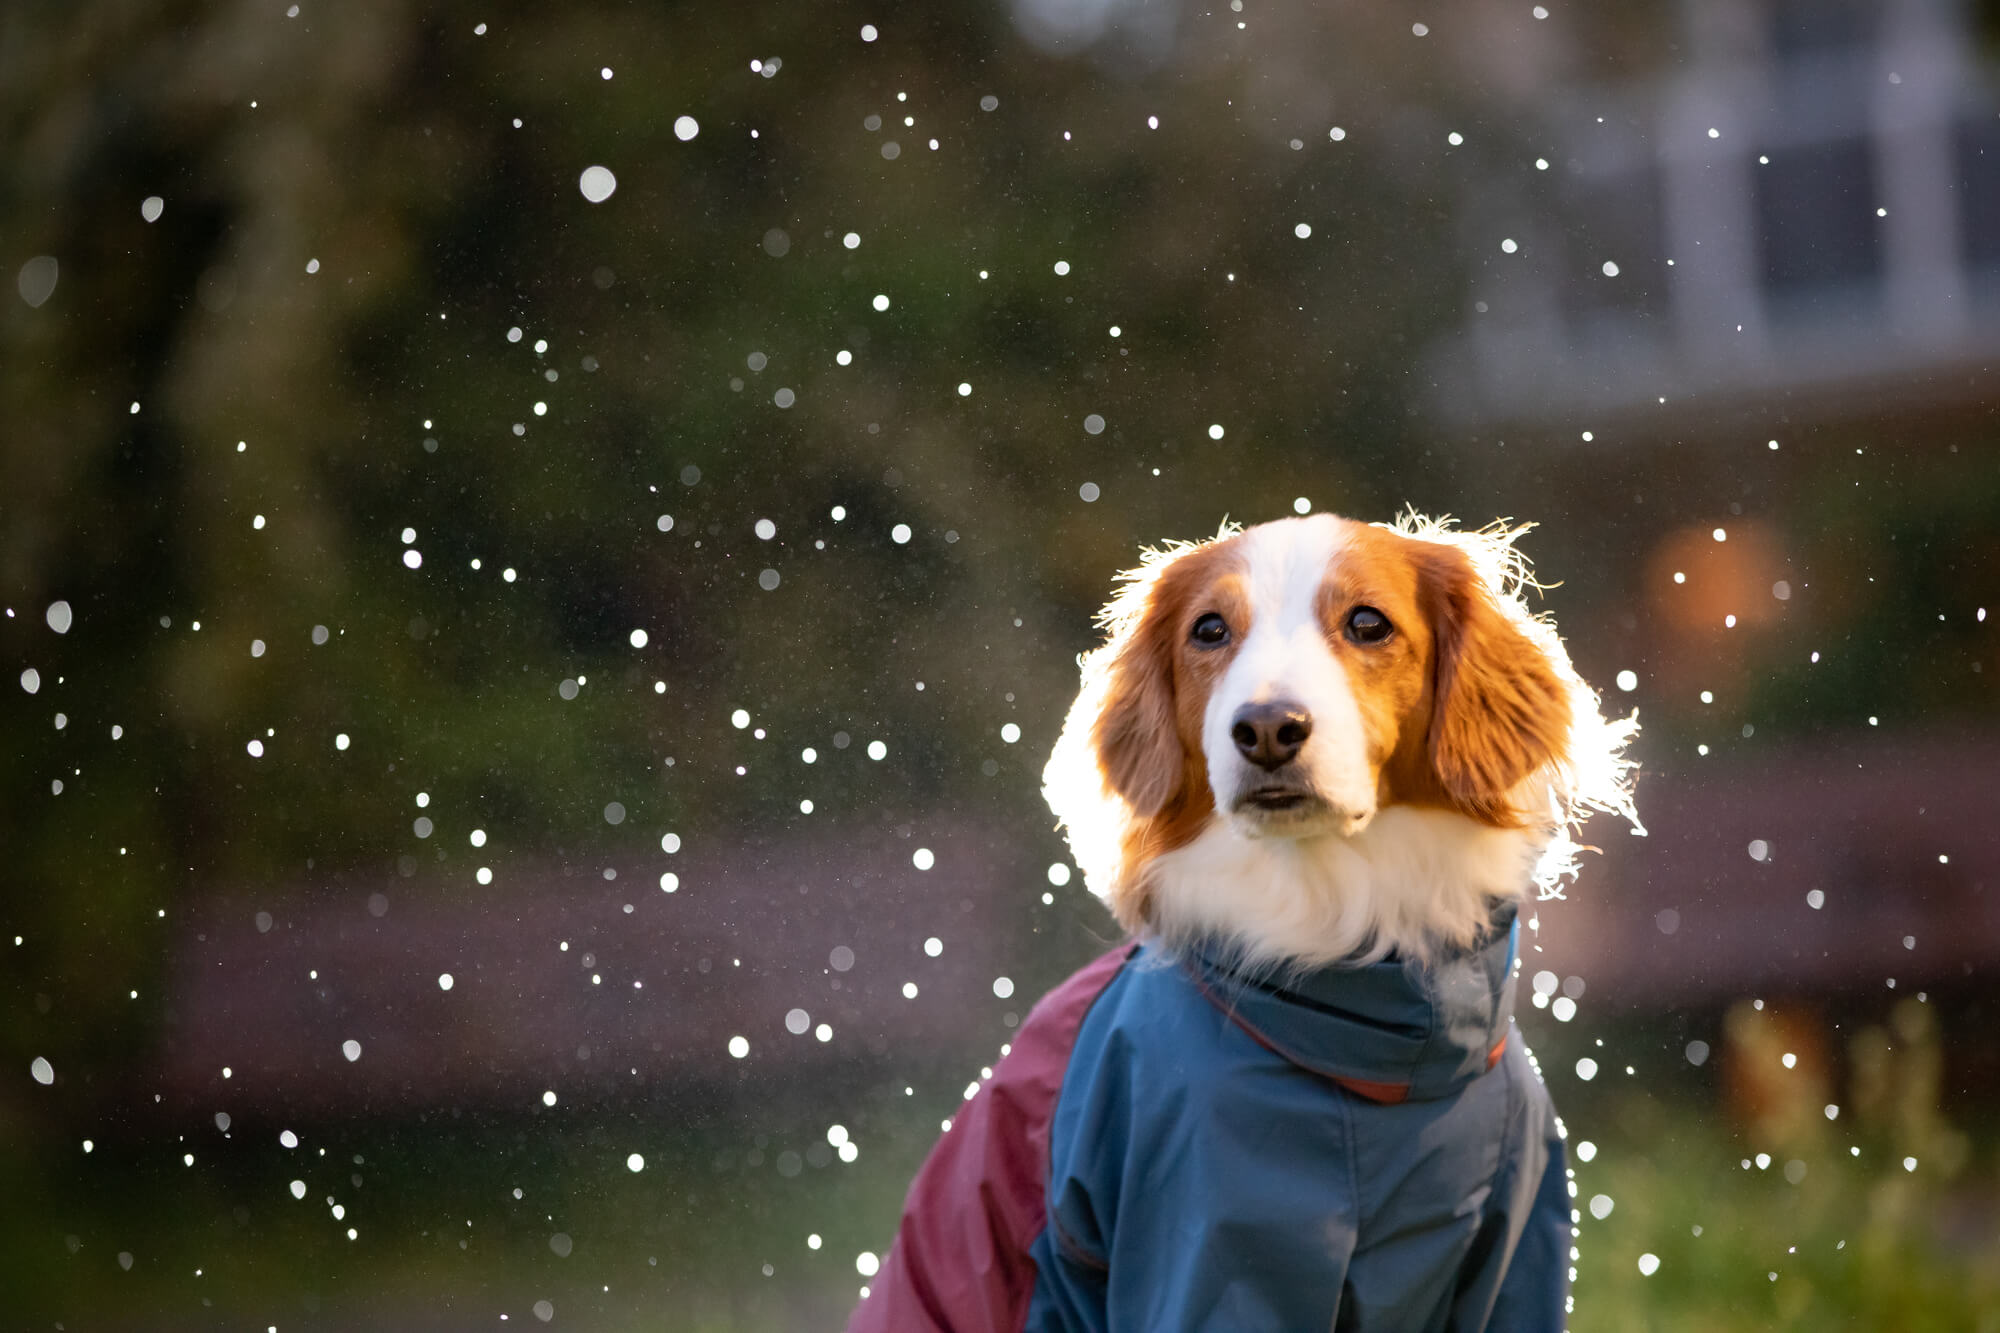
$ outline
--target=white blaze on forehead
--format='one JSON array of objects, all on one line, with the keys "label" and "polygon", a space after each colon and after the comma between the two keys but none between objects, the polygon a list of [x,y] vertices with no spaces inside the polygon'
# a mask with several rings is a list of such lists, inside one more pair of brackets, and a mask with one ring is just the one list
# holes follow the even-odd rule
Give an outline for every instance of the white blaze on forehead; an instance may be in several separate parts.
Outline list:
[{"label": "white blaze on forehead", "polygon": [[1342,522],[1328,514],[1275,521],[1244,532],[1244,588],[1249,601],[1249,630],[1209,703],[1204,716],[1203,743],[1218,807],[1226,811],[1257,772],[1241,759],[1229,734],[1237,710],[1250,703],[1289,702],[1310,714],[1312,731],[1298,761],[1324,797],[1350,814],[1372,811],[1374,787],[1362,718],[1345,671],[1326,640],[1317,612],[1321,588],[1330,566],[1349,544]]},{"label": "white blaze on forehead", "polygon": [[1242,535],[1247,589],[1252,605],[1253,625],[1261,626],[1282,620],[1288,627],[1315,621],[1315,605],[1329,564],[1349,543],[1338,519],[1324,514],[1302,518],[1284,519],[1250,528]]}]

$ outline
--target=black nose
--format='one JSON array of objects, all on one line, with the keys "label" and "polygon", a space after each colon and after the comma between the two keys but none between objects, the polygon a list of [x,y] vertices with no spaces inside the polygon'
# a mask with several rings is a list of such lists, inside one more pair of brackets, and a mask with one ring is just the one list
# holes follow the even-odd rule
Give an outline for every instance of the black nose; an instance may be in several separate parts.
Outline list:
[{"label": "black nose", "polygon": [[1266,770],[1274,770],[1293,760],[1311,733],[1311,716],[1303,708],[1288,702],[1269,702],[1243,705],[1233,719],[1230,735],[1242,756],[1251,763]]}]

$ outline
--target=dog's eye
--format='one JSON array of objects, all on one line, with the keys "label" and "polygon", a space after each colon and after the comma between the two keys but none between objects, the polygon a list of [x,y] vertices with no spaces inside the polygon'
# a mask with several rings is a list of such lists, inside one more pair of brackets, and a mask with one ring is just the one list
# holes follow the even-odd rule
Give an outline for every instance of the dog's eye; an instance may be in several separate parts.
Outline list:
[{"label": "dog's eye", "polygon": [[1202,614],[1194,623],[1190,632],[1190,637],[1195,643],[1207,647],[1214,647],[1224,644],[1229,639],[1229,628],[1223,617],[1215,612]]},{"label": "dog's eye", "polygon": [[1350,612],[1345,625],[1347,637],[1355,643],[1364,644],[1378,643],[1389,637],[1393,630],[1391,622],[1379,611],[1371,607],[1361,606]]}]

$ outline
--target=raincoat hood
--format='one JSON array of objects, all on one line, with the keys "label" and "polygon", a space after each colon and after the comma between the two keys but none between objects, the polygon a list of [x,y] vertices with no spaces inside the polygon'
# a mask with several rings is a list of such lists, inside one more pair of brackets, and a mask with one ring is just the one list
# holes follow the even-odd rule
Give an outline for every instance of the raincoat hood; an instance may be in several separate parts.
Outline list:
[{"label": "raincoat hood", "polygon": [[1513,1014],[1512,974],[1518,946],[1518,906],[1509,902],[1496,909],[1487,932],[1473,949],[1420,965],[1393,956],[1368,965],[1333,964],[1298,973],[1273,975],[1268,967],[1248,974],[1230,965],[1226,948],[1212,944],[1187,950],[1184,962],[1208,999],[1264,1046],[1292,1063],[1378,1101],[1429,1100],[1453,1094],[1496,1062]]}]

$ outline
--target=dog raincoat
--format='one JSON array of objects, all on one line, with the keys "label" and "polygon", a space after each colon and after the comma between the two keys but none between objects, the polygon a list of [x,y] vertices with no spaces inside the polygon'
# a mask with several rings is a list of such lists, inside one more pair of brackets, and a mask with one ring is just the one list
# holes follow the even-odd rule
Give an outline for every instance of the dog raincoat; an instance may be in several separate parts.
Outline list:
[{"label": "dog raincoat", "polygon": [[912,1184],[896,1239],[849,1326],[849,1333],[1176,1333],[1180,1330],[1393,1333],[1553,1332],[1564,1328],[1573,1228],[1561,1125],[1511,1015],[1517,924],[1508,905],[1481,946],[1423,969],[1392,959],[1266,979],[1238,974],[1221,955],[1197,949],[1172,958],[1153,945],[1127,945],[1090,963],[1038,1003],[988,1082],[961,1109]]}]

